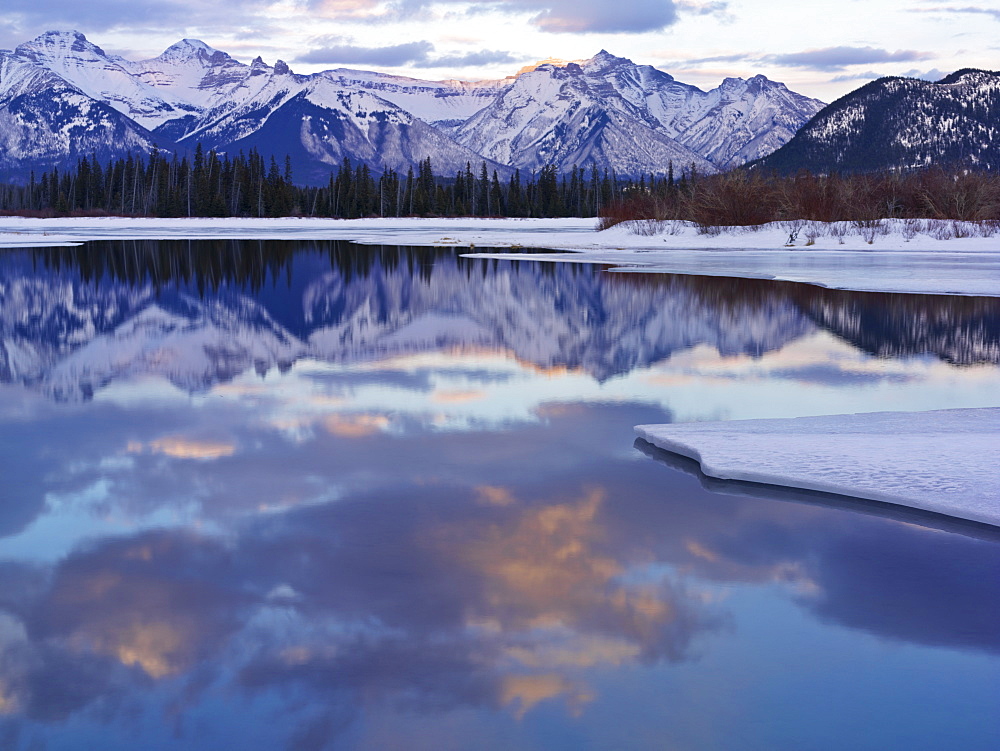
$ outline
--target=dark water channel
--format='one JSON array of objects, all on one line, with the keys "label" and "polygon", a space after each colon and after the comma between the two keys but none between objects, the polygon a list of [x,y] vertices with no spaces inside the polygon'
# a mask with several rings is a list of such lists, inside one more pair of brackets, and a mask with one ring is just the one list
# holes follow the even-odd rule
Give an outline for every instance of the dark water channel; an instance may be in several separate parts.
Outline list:
[{"label": "dark water channel", "polygon": [[617,274],[584,265],[462,259],[449,250],[320,243],[145,241],[2,253],[0,265],[0,749],[811,749],[1000,749],[1000,536],[985,528],[795,493],[714,483],[687,466],[634,448],[633,426],[641,423],[1000,405],[1000,302],[994,299],[846,293],[793,284],[663,275]]}]

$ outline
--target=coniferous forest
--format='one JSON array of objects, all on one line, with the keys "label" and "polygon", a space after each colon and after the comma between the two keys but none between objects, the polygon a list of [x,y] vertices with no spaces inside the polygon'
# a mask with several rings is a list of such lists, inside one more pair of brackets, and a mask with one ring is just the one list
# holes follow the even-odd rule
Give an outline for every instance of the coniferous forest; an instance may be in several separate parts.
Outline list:
[{"label": "coniferous forest", "polygon": [[666,188],[674,181],[672,168],[666,177],[623,181],[611,172],[577,169],[561,176],[553,165],[528,176],[516,170],[505,180],[483,162],[477,169],[470,163],[455,176],[436,176],[430,157],[403,175],[389,169],[376,176],[366,164],[353,165],[347,157],[330,175],[327,185],[320,187],[295,185],[289,158],[280,165],[274,158],[266,159],[255,150],[233,156],[197,147],[191,159],[154,151],[148,156],[134,155],[102,164],[95,158],[81,158],[73,170],[43,172],[22,185],[0,185],[0,212],[33,216],[108,215],[151,217],[271,217],[294,216],[340,218],[420,216],[485,216],[527,217],[594,216],[632,189]]}]

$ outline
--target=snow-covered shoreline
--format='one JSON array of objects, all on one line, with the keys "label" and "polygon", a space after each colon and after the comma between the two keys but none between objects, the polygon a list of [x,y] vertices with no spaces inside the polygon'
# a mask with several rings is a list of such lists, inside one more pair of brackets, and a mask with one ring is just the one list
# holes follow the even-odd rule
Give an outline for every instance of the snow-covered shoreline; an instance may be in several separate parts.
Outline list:
[{"label": "snow-covered shoreline", "polygon": [[1000,527],[1000,407],[912,412],[890,412],[781,419],[635,426],[638,436],[660,448],[698,461],[705,474],[722,480],[741,480],[845,495],[920,509]]},{"label": "snow-covered shoreline", "polygon": [[[191,239],[341,240],[369,244],[469,247],[471,255],[525,260],[527,248],[566,251],[526,257],[552,262],[584,262],[614,266],[615,270],[774,279],[859,291],[1000,296],[1000,234],[974,236],[977,226],[960,223],[919,224],[900,220],[887,220],[875,231],[840,222],[832,225],[775,223],[758,228],[733,228],[717,234],[705,234],[689,223],[628,223],[598,233],[593,219],[373,219],[345,220],[285,218],[277,219],[161,219],[101,218],[35,219],[0,217],[0,247],[60,246],[98,240]],[[792,248],[785,244],[798,226],[799,231]]]}]

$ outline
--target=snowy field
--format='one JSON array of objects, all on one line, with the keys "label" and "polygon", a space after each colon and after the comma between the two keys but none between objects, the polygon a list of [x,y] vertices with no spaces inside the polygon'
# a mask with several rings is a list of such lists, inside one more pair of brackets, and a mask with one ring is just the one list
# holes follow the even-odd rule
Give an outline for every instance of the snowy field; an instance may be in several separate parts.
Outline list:
[{"label": "snowy field", "polygon": [[[681,222],[660,224],[641,222],[597,232],[593,219],[374,219],[352,220],[297,219],[137,219],[117,218],[31,219],[0,217],[0,247],[53,246],[93,240],[134,239],[337,239],[369,244],[456,246],[469,248],[471,254],[505,258],[506,249],[553,249],[573,252],[544,255],[544,260],[609,264],[621,271],[642,271],[787,280],[849,290],[1000,296],[1000,233],[987,237],[975,224],[889,220],[874,228],[855,227],[849,223],[775,223],[758,229],[736,228],[714,235],[699,233],[695,226]],[[793,248],[785,242],[798,229]]]},{"label": "snowy field", "polygon": [[751,481],[841,494],[913,507],[1000,527],[1000,409],[985,408],[902,413],[890,412],[783,419],[636,426],[637,435],[658,447],[699,461],[705,474],[721,479]]}]

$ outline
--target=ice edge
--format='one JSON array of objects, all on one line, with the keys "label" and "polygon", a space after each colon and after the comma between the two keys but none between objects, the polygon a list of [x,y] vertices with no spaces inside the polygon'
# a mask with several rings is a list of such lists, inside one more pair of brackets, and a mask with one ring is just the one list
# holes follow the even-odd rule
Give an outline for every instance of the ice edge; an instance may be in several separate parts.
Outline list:
[{"label": "ice edge", "polygon": [[[959,519],[981,523],[1000,528],[1000,497],[975,499],[982,503],[993,504],[989,507],[960,507],[948,502],[934,502],[900,493],[883,492],[834,481],[822,481],[729,463],[715,463],[705,459],[698,443],[700,436],[696,434],[689,437],[679,435],[688,424],[649,424],[634,426],[636,434],[645,441],[663,450],[689,458],[697,462],[705,475],[721,480],[743,481],[789,488],[830,493],[858,499],[874,501],[931,512]],[[774,424],[800,422],[811,418],[786,418],[766,421]],[[734,434],[740,432],[740,423],[761,422],[761,420],[727,422]],[[937,459],[939,466],[948,460],[932,456],[927,458],[931,464]],[[864,415],[839,415],[834,417],[856,418]],[[696,423],[700,426],[717,425],[721,423]],[[971,412],[987,412],[993,410],[967,410]],[[926,415],[930,413],[897,413]]]}]

